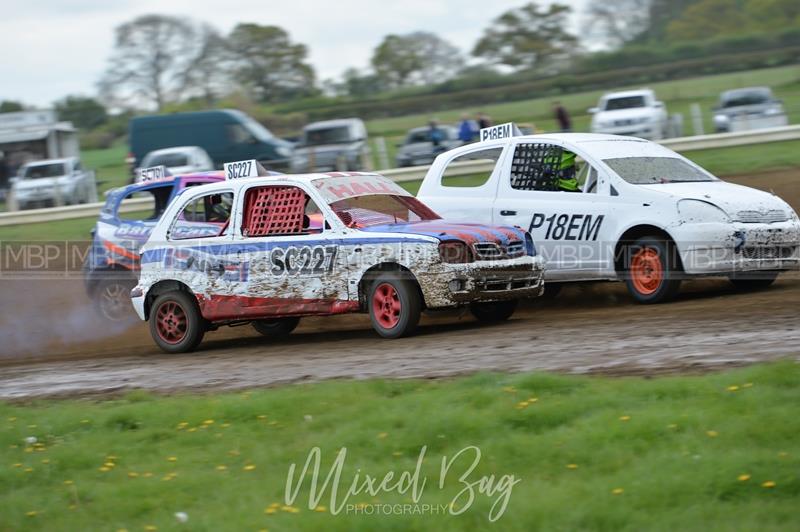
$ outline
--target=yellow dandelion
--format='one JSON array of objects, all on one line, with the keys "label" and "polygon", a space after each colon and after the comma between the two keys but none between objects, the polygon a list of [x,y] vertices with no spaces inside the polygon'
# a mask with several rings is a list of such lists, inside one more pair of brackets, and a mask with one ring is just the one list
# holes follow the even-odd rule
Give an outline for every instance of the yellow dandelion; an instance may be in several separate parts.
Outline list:
[{"label": "yellow dandelion", "polygon": [[42,459],[41,462],[43,464],[49,464],[50,462],[50,460],[48,459]]},{"label": "yellow dandelion", "polygon": [[745,482],[743,481],[748,481],[751,477],[751,475],[749,474],[742,474],[737,477],[738,481]]},{"label": "yellow dandelion", "polygon": [[620,417],[619,420],[624,421],[628,421],[632,418],[631,417],[630,415],[624,415]]},{"label": "yellow dandelion", "polygon": [[294,507],[289,507],[288,512],[291,513],[295,514],[300,512],[300,510],[298,508]]},{"label": "yellow dandelion", "polygon": [[188,429],[187,428],[187,432],[196,432],[197,430],[197,428],[196,427],[192,427]]},{"label": "yellow dandelion", "polygon": [[780,457],[787,457],[788,455],[788,453],[784,451],[781,451],[776,454]]},{"label": "yellow dandelion", "polygon": [[538,398],[534,397],[532,397],[527,400],[530,403],[534,403],[538,401]]},{"label": "yellow dandelion", "polygon": [[72,480],[64,480],[63,483],[65,485],[73,485],[74,483],[74,481]]},{"label": "yellow dandelion", "polygon": [[106,467],[107,466],[103,466],[99,468],[98,467],[98,471],[102,472],[106,472],[110,471],[110,468]]},{"label": "yellow dandelion", "polygon": [[395,451],[391,454],[396,457],[402,456],[403,453],[399,451]]},{"label": "yellow dandelion", "polygon": [[79,422],[82,424],[86,424],[90,423],[90,420],[86,419],[84,419]]},{"label": "yellow dandelion", "polygon": [[33,468],[29,467],[28,467],[23,470],[27,473],[33,472],[34,470]]},{"label": "yellow dandelion", "polygon": [[706,433],[708,437],[709,437],[713,438],[718,436],[718,432],[713,430],[708,430]]},{"label": "yellow dandelion", "polygon": [[227,428],[231,426],[231,424],[229,423],[224,423],[220,426],[223,428]]},{"label": "yellow dandelion", "polygon": [[263,415],[259,415],[258,414],[257,419],[261,419],[262,420],[267,418],[267,416],[262,414]]},{"label": "yellow dandelion", "polygon": [[624,494],[624,489],[619,487],[617,488],[615,488],[610,492],[614,495],[621,495],[623,492]]},{"label": "yellow dandelion", "polygon": [[128,532],[128,530],[123,528],[119,529],[118,528],[117,532]]},{"label": "yellow dandelion", "polygon": [[738,385],[732,385],[727,387],[727,390],[732,392],[740,390]]},{"label": "yellow dandelion", "polygon": [[234,456],[239,456],[240,452],[237,450],[232,450],[228,452],[229,455]]},{"label": "yellow dandelion", "polygon": [[203,425],[211,425],[215,423],[216,422],[212,419],[208,419],[208,420],[203,421]]},{"label": "yellow dandelion", "polygon": [[569,469],[577,469],[579,465],[572,463],[569,464],[568,463],[566,467]]},{"label": "yellow dandelion", "polygon": [[142,476],[146,478],[149,478],[153,476],[153,473],[151,472],[145,472]]},{"label": "yellow dandelion", "polygon": [[103,466],[109,468],[114,468],[116,464],[113,462],[108,461],[110,462],[104,462]]},{"label": "yellow dandelion", "polygon": [[36,516],[38,512],[36,511],[28,511],[27,513],[26,511],[26,516],[29,517],[34,517]]},{"label": "yellow dandelion", "polygon": [[770,480],[771,481],[766,481],[762,483],[762,487],[767,488],[772,488],[776,486],[776,484],[775,482]]},{"label": "yellow dandelion", "polygon": [[327,511],[327,507],[321,505],[314,508],[314,511],[322,513]]},{"label": "yellow dandelion", "polygon": [[741,386],[744,388],[749,388],[753,386],[753,383],[751,382],[747,382],[749,383],[745,383]]},{"label": "yellow dandelion", "polygon": [[29,453],[33,452],[33,447],[26,447],[24,450],[24,452]]},{"label": "yellow dandelion", "polygon": [[516,392],[516,391],[515,387],[511,386],[507,386],[502,388],[503,391],[508,393],[512,393]]},{"label": "yellow dandelion", "polygon": [[678,425],[673,423],[674,424],[669,424],[667,427],[670,429],[677,429]]},{"label": "yellow dandelion", "polygon": [[17,468],[21,468],[23,464],[21,463],[16,463],[12,465],[12,467]]},{"label": "yellow dandelion", "polygon": [[529,404],[528,401],[520,401],[522,402],[518,402],[516,406],[517,409],[522,409],[526,408]]},{"label": "yellow dandelion", "polygon": [[245,471],[252,471],[256,469],[256,466],[252,464],[247,464],[249,465],[245,465],[243,469]]},{"label": "yellow dandelion", "polygon": [[145,531],[149,532],[153,532],[157,530],[157,527],[153,525],[146,525],[144,528]]},{"label": "yellow dandelion", "polygon": [[170,462],[176,462],[178,460],[177,457],[173,456],[171,456],[166,459]]},{"label": "yellow dandelion", "polygon": [[18,419],[15,417],[9,417],[8,420],[10,422],[14,422]]},{"label": "yellow dandelion", "polygon": [[264,512],[265,514],[270,515],[275,514],[277,510],[274,508],[269,507],[264,510]]},{"label": "yellow dandelion", "polygon": [[377,435],[377,437],[380,439],[385,439],[388,435],[388,433],[384,432],[382,432]]},{"label": "yellow dandelion", "polygon": [[135,478],[139,477],[139,473],[132,471],[131,471],[127,473],[127,476],[130,478]]},{"label": "yellow dandelion", "polygon": [[216,465],[216,470],[219,471],[223,471],[227,470],[227,466],[225,465],[218,465],[217,467]]},{"label": "yellow dandelion", "polygon": [[106,460],[108,460],[113,461],[118,459],[119,458],[115,455],[107,455]]}]

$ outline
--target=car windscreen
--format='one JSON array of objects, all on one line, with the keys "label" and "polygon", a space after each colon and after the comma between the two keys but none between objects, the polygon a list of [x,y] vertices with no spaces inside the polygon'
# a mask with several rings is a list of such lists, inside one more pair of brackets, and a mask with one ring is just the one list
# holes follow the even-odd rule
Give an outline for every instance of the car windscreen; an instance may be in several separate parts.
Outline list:
[{"label": "car windscreen", "polygon": [[722,107],[726,108],[753,105],[768,103],[770,100],[769,94],[764,92],[757,92],[753,92],[734,94],[726,97],[722,103]]},{"label": "car windscreen", "polygon": [[64,163],[52,163],[50,164],[46,164],[30,166],[24,169],[23,178],[26,179],[30,179],[49,178],[62,176],[67,174]]},{"label": "car windscreen", "polygon": [[373,194],[347,198],[331,203],[330,207],[347,226],[353,228],[360,228],[385,224],[411,222],[425,220],[435,220],[441,218],[430,209],[415,198],[411,197],[382,194]]},{"label": "car windscreen", "polygon": [[145,158],[142,165],[144,167],[165,166],[169,168],[189,165],[189,159],[187,154],[175,152],[177,153],[171,153],[157,154]]},{"label": "car windscreen", "polygon": [[606,111],[645,107],[645,98],[642,96],[630,96],[626,97],[614,98],[607,100],[604,109]]},{"label": "car windscreen", "polygon": [[340,127],[334,127],[330,128],[306,130],[304,134],[303,144],[307,146],[334,144],[351,142],[350,128],[345,125]]},{"label": "car windscreen", "polygon": [[629,183],[643,185],[671,183],[702,182],[717,181],[718,179],[681,159],[669,157],[626,157],[606,159],[603,161],[622,178]]}]

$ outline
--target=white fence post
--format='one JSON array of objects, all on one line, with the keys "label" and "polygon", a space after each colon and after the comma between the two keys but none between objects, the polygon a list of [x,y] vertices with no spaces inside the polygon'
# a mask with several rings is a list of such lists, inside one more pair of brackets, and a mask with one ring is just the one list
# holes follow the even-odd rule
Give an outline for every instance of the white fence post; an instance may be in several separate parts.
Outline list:
[{"label": "white fence post", "polygon": [[690,113],[691,115],[694,133],[697,136],[704,135],[704,132],[701,106],[697,103],[693,103],[690,107]]},{"label": "white fence post", "polygon": [[374,142],[376,149],[378,161],[378,165],[380,170],[384,170],[389,168],[388,154],[385,139],[383,136],[375,138]]}]

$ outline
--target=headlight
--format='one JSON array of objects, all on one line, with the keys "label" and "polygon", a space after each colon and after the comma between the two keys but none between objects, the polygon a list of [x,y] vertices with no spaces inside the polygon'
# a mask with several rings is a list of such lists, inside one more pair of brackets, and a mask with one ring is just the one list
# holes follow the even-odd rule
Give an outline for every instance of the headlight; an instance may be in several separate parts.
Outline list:
[{"label": "headlight", "polygon": [[730,217],[720,208],[708,202],[697,200],[686,199],[678,202],[678,211],[683,221],[687,223],[730,223]]},{"label": "headlight", "polygon": [[459,264],[469,263],[473,262],[473,255],[466,243],[458,241],[453,242],[444,242],[439,244],[439,252],[440,258],[444,263]]},{"label": "headlight", "polygon": [[292,153],[292,151],[288,148],[284,146],[278,146],[275,151],[278,156],[286,158],[290,157]]}]

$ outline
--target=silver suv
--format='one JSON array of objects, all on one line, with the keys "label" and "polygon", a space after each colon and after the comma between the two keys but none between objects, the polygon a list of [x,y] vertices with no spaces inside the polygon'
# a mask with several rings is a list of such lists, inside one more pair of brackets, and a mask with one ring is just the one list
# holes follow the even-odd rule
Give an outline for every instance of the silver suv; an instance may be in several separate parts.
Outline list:
[{"label": "silver suv", "polygon": [[714,108],[714,125],[717,132],[725,132],[740,131],[787,125],[788,121],[783,106],[782,101],[775,98],[770,88],[766,87],[750,87],[726,91],[721,94],[718,106]]},{"label": "silver suv", "polygon": [[360,170],[364,168],[363,159],[368,150],[366,128],[362,120],[354,118],[315,122],[304,127],[301,139],[294,150],[291,162],[291,168],[293,173]]}]

